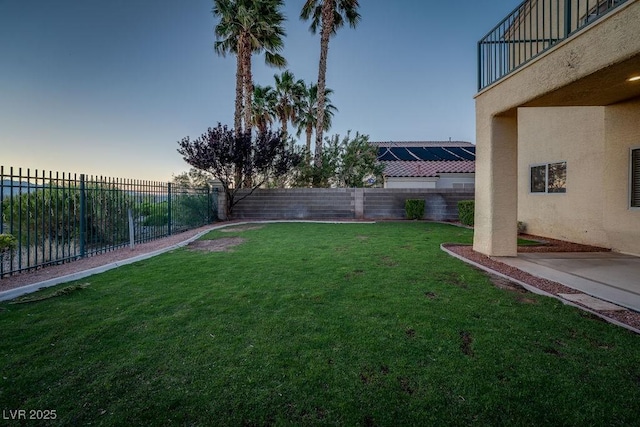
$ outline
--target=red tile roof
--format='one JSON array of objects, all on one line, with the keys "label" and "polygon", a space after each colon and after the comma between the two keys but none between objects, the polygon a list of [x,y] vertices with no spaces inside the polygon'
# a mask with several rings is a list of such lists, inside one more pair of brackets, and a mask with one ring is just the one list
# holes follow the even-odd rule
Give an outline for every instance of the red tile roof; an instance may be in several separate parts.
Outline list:
[{"label": "red tile roof", "polygon": [[384,175],[391,177],[435,177],[445,173],[475,173],[475,161],[384,161],[385,167]]}]

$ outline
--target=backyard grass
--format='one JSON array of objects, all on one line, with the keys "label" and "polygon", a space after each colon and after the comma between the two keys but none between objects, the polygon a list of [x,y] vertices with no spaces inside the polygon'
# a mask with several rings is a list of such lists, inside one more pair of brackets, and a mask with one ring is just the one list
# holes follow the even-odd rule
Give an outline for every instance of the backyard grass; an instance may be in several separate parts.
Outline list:
[{"label": "backyard grass", "polygon": [[[637,425],[640,408],[640,337],[555,300],[495,287],[488,276],[439,250],[441,242],[470,243],[473,231],[441,224],[405,222],[370,224],[271,224],[245,231],[209,233],[204,239],[242,237],[245,241],[228,252],[196,251],[184,248],[34,295],[41,300],[19,304],[0,303],[0,406],[6,425],[367,425]],[[48,422],[6,419],[15,411],[55,410],[56,419]]]}]

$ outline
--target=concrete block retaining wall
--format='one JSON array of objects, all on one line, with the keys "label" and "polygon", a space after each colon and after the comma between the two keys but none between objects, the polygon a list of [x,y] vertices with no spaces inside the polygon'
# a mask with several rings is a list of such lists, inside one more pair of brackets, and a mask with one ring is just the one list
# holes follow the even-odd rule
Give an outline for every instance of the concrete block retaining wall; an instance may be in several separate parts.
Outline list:
[{"label": "concrete block retaining wall", "polygon": [[[474,192],[467,189],[385,189],[378,188],[368,189],[259,189],[236,205],[233,212],[234,219],[307,219],[312,220],[357,219],[405,219],[404,207],[406,199],[425,199],[425,219],[447,221],[458,220],[457,201],[474,199]],[[222,198],[219,202],[220,207],[225,206]]]}]

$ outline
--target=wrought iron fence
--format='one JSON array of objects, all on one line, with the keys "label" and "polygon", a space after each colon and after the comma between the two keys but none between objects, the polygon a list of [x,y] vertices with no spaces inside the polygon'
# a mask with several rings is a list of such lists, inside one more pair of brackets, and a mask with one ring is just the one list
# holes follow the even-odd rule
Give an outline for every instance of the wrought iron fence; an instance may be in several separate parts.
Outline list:
[{"label": "wrought iron fence", "polygon": [[129,245],[146,242],[214,222],[217,216],[217,190],[206,187],[181,186],[173,183],[90,176],[79,174],[23,170],[0,166],[0,205],[1,211],[0,234],[14,236],[8,238],[14,245],[7,244],[5,248],[0,247],[0,278],[18,272],[70,261],[106,252]]},{"label": "wrought iron fence", "polygon": [[591,24],[628,0],[526,0],[512,12],[478,42],[478,91],[501,79],[577,31]]}]

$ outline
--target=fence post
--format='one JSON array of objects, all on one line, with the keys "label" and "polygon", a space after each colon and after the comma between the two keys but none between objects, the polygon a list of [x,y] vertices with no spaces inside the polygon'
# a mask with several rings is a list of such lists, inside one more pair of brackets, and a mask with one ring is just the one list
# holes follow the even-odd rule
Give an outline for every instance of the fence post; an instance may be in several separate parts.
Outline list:
[{"label": "fence post", "polygon": [[565,22],[565,38],[569,38],[568,37],[571,32],[571,23],[572,5],[572,1],[570,0],[565,0],[564,4]]},{"label": "fence post", "polygon": [[167,183],[167,194],[168,199],[167,203],[168,213],[167,219],[168,217],[168,235],[170,236],[172,233],[171,225],[172,223],[172,219],[171,215],[172,207],[171,199],[172,199],[171,187],[171,183]]},{"label": "fence post", "polygon": [[209,223],[211,223],[218,219],[218,187],[214,187],[212,190],[209,186]]},{"label": "fence post", "polygon": [[85,182],[85,175],[80,173],[80,193],[79,197],[80,207],[80,257],[84,258],[86,254],[86,248],[85,244],[86,238],[86,205]]}]

